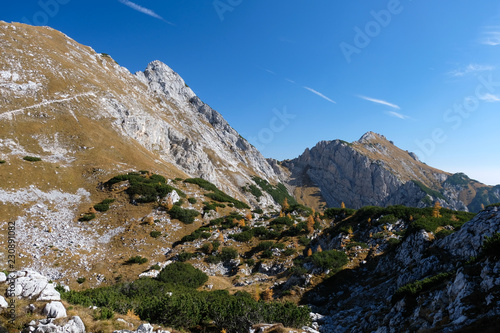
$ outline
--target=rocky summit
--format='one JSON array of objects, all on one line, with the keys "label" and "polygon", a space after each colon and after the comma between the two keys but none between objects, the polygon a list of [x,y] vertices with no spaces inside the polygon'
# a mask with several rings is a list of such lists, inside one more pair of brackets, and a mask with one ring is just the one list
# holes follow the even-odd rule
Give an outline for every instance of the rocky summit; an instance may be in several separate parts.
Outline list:
[{"label": "rocky summit", "polygon": [[322,197],[328,206],[340,207],[343,201],[347,207],[358,208],[368,205],[386,206],[399,204],[418,207],[431,206],[435,201],[439,201],[442,206],[458,210],[479,211],[482,206],[500,201],[500,186],[488,186],[471,179],[462,173],[452,174],[433,168],[419,161],[415,154],[400,149],[383,136],[369,131],[357,141],[350,143],[340,140],[319,142],[315,147],[308,149],[296,159],[284,161],[283,166],[290,170],[289,184],[297,188],[299,197],[302,189],[310,187],[316,188],[316,193]]},{"label": "rocky summit", "polygon": [[173,69],[157,60],[135,75],[115,62],[110,55],[98,52],[51,28],[0,22],[0,211],[3,236],[0,240],[0,332],[251,332],[441,332],[497,331],[500,314],[500,212],[500,186],[486,186],[461,173],[451,174],[421,163],[415,154],[400,149],[383,136],[369,131],[356,142],[323,141],[294,159],[282,161],[267,159],[226,121],[222,115],[203,102]]}]

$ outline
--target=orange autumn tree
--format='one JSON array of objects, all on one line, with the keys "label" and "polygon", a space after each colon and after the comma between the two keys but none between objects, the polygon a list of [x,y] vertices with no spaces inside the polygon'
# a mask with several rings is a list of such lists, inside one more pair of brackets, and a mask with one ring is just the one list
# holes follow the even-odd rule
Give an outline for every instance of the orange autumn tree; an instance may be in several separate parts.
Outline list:
[{"label": "orange autumn tree", "polygon": [[309,257],[312,256],[312,250],[310,247],[307,252],[307,256]]},{"label": "orange autumn tree", "polygon": [[273,299],[273,293],[272,289],[267,289],[261,293],[261,296],[264,301],[269,301]]},{"label": "orange autumn tree", "polygon": [[442,217],[440,213],[440,209],[442,208],[441,203],[440,205],[439,201],[436,201],[432,214],[432,217],[437,218]]},{"label": "orange autumn tree", "polygon": [[346,207],[345,203],[342,201],[341,204],[341,209],[345,209]]},{"label": "orange autumn tree", "polygon": [[290,207],[289,202],[288,204],[288,200],[289,199],[285,198],[282,204],[282,211],[287,211]]},{"label": "orange autumn tree", "polygon": [[310,234],[314,232],[314,227],[315,221],[313,216],[311,214],[308,218],[307,223],[307,230]]}]

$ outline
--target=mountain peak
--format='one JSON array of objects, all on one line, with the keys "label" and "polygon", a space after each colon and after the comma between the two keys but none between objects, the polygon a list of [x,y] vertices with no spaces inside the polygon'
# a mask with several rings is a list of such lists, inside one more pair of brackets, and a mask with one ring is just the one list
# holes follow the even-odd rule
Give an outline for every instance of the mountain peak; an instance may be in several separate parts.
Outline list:
[{"label": "mountain peak", "polygon": [[194,92],[189,87],[185,82],[180,75],[167,65],[158,60],[156,60],[149,63],[144,72],[137,72],[136,75],[141,81],[150,86],[153,91],[161,92],[175,101],[178,105],[187,102],[192,98],[196,96]]},{"label": "mountain peak", "polygon": [[367,143],[382,139],[387,141],[386,137],[380,134],[370,131],[366,133],[357,141],[360,143]]}]

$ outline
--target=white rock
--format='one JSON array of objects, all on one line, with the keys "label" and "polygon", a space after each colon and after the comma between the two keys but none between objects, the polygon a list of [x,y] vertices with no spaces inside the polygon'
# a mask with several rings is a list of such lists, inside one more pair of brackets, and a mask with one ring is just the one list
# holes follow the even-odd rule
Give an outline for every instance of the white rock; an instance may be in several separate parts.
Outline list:
[{"label": "white rock", "polygon": [[46,318],[55,318],[55,319],[59,318],[63,318],[67,316],[66,311],[63,304],[61,302],[57,301],[52,301],[45,306],[42,313],[48,317]]},{"label": "white rock", "polygon": [[145,323],[147,324],[142,324],[138,327],[137,332],[138,333],[153,333],[153,326],[151,324]]},{"label": "white rock", "polygon": [[0,296],[0,308],[6,308],[8,307],[8,303],[7,302],[3,296]]},{"label": "white rock", "polygon": [[61,300],[60,293],[56,290],[54,285],[53,283],[49,283],[43,290],[37,300],[38,301],[57,301]]},{"label": "white rock", "polygon": [[63,327],[63,331],[60,332],[69,333],[85,333],[86,331],[85,326],[83,322],[79,316],[73,316]]},{"label": "white rock", "polygon": [[3,282],[5,282],[7,278],[5,274],[6,273],[0,272],[0,283]]}]

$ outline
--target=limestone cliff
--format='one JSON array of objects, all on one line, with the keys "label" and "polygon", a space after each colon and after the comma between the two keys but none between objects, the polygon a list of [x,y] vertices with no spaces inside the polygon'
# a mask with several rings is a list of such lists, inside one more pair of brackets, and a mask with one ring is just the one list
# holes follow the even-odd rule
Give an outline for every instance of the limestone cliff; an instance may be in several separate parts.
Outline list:
[{"label": "limestone cliff", "polygon": [[417,207],[431,206],[437,200],[442,206],[458,210],[469,210],[478,211],[482,203],[486,205],[500,200],[498,187],[492,188],[471,179],[462,174],[454,175],[431,167],[419,161],[414,154],[400,149],[381,135],[368,132],[357,141],[350,143],[340,140],[319,142],[315,147],[308,149],[296,159],[283,161],[282,165],[289,169],[291,173],[289,184],[297,188],[316,186],[329,207],[339,207],[343,201],[347,207],[358,208],[368,205],[383,206],[399,204]]}]

